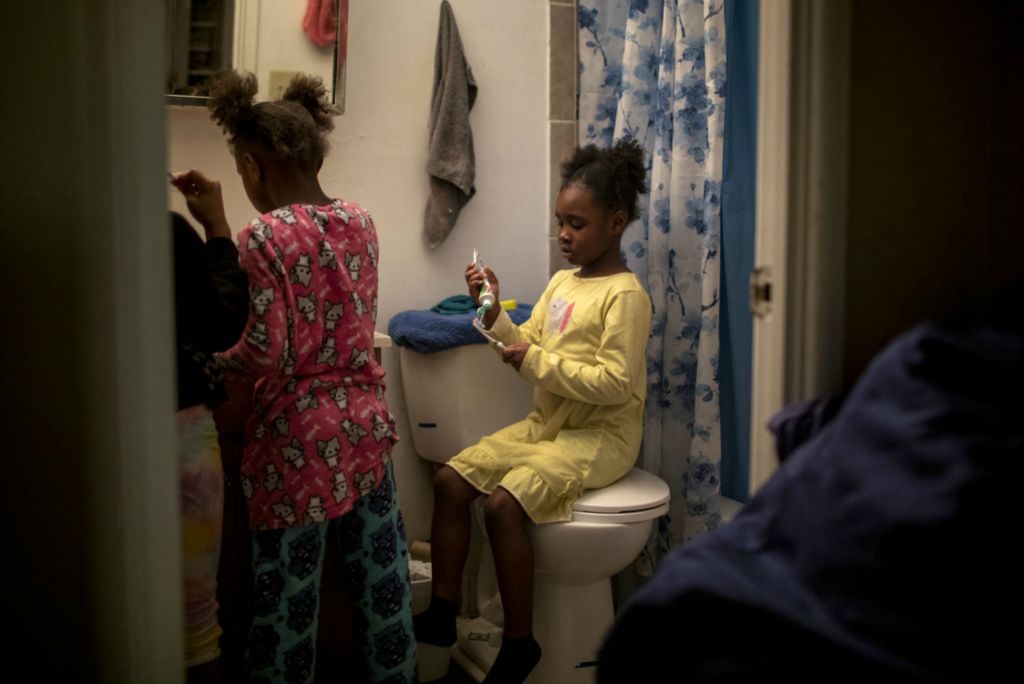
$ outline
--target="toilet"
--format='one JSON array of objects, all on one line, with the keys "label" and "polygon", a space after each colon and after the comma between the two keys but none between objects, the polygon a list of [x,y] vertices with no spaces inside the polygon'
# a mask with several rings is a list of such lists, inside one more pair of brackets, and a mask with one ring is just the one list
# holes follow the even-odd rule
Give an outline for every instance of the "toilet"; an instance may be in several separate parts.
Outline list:
[{"label": "toilet", "polygon": [[[527,681],[533,684],[566,684],[594,681],[597,651],[614,618],[610,577],[627,567],[641,552],[650,535],[653,521],[669,510],[669,486],[653,474],[634,468],[623,478],[607,487],[586,491],[574,504],[572,521],[530,527],[535,557],[534,635],[544,651],[542,659]],[[426,355],[400,347],[401,372],[413,442],[419,456],[440,464],[486,435],[526,416],[532,406],[532,387],[518,377],[512,368],[502,364],[488,345],[471,345]],[[482,549],[475,596],[479,617],[459,621],[457,643],[451,655],[465,671],[479,681],[483,678],[497,654],[501,642],[502,612],[490,549]],[[480,506],[474,508],[475,534],[487,544]]]}]

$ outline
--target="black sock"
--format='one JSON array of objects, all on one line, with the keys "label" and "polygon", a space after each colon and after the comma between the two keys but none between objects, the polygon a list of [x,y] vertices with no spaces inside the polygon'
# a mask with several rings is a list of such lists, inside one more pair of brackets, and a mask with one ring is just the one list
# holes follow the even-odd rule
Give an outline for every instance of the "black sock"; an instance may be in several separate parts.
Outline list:
[{"label": "black sock", "polygon": [[432,596],[429,606],[425,611],[413,617],[414,629],[417,641],[423,643],[436,646],[447,647],[452,646],[456,640],[456,618],[459,606],[458,602],[448,600]]},{"label": "black sock", "polygon": [[499,653],[493,665],[484,680],[482,684],[521,684],[535,667],[541,658],[541,648],[534,638],[532,632],[525,637],[514,639],[503,636]]}]

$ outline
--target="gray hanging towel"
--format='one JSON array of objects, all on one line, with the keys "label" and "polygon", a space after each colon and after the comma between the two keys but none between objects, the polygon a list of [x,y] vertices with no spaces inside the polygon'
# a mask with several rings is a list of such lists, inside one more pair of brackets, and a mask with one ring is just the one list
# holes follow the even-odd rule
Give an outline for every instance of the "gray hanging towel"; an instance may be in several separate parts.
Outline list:
[{"label": "gray hanging towel", "polygon": [[470,68],[465,58],[456,22],[448,0],[442,0],[435,56],[434,78],[429,128],[427,171],[430,177],[430,194],[425,211],[424,224],[425,237],[428,247],[434,249],[445,239],[456,223],[460,211],[475,193],[475,165],[472,134],[469,122],[469,113],[476,99],[477,87]]}]

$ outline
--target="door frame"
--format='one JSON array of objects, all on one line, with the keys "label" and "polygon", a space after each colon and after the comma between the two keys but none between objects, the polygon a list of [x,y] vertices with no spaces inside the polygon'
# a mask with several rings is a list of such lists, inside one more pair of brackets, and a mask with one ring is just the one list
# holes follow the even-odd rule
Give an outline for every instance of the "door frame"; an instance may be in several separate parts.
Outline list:
[{"label": "door frame", "polygon": [[753,494],[778,468],[773,439],[766,426],[770,418],[787,403],[838,391],[841,383],[846,237],[851,0],[777,0],[761,3],[758,98],[757,200],[755,234],[755,269],[766,271],[771,290],[765,312],[754,314],[750,490]]}]

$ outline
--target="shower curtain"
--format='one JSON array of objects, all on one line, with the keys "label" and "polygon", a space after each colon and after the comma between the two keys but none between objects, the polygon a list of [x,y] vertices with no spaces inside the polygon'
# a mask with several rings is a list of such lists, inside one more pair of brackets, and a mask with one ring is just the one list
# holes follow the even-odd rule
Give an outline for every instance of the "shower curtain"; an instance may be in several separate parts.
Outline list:
[{"label": "shower curtain", "polygon": [[674,544],[694,538],[719,524],[720,461],[719,358],[720,191],[722,178],[726,66],[724,0],[580,0],[578,13],[580,70],[579,141],[605,147],[622,138],[636,139],[647,151],[649,192],[640,198],[641,216],[627,231],[622,242],[625,262],[646,285],[653,301],[653,325],[647,351],[649,385],[640,465],[663,478],[671,487],[672,501],[640,563],[643,574]]}]

